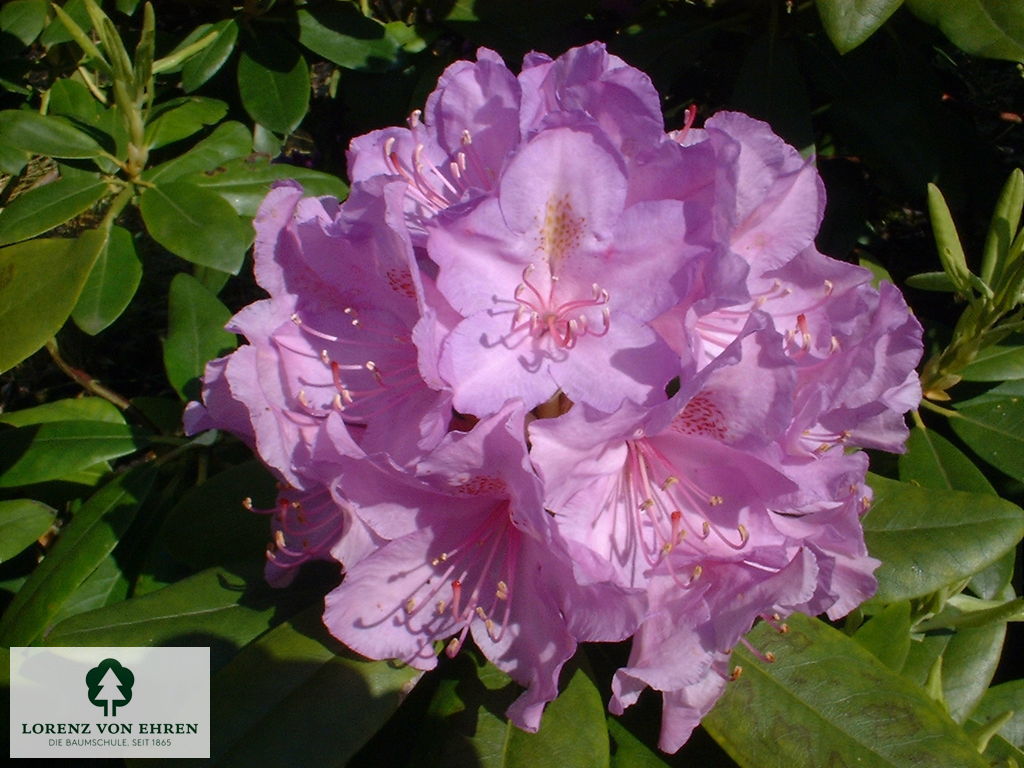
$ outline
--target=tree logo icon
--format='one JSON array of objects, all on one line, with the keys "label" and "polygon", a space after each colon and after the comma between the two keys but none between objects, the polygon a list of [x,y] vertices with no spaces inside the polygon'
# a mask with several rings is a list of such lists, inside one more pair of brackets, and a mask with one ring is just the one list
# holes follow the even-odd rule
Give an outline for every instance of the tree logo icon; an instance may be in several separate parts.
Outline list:
[{"label": "tree logo icon", "polygon": [[105,716],[114,716],[118,707],[128,704],[132,697],[132,687],[135,681],[134,674],[115,659],[110,658],[102,660],[96,667],[89,670],[85,677],[88,688],[88,697],[90,702],[97,706],[103,706]]}]

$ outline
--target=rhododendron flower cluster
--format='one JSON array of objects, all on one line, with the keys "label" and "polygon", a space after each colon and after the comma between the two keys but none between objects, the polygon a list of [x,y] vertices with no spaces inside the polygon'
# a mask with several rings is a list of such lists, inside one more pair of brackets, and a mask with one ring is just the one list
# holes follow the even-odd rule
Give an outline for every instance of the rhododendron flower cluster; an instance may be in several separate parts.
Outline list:
[{"label": "rhododendron flower cluster", "polygon": [[244,438],[282,481],[266,571],[271,583],[286,584],[307,559],[336,559],[344,569],[344,581],[326,597],[325,625],[340,641],[372,659],[398,659],[424,671],[437,665],[436,643],[453,656],[469,641],[526,689],[507,714],[521,728],[537,730],[544,706],[557,695],[559,671],[580,642],[633,640],[628,664],[614,675],[610,708],[621,713],[649,686],[663,695],[662,749],[677,750],[729,681],[729,652],[760,617],[776,624],[793,611],[841,617],[874,592],[876,561],[867,554],[859,519],[870,503],[863,446],[900,452],[906,436],[903,416],[921,397],[914,368],[922,351],[921,329],[892,285],[872,286],[868,271],[822,255],[813,247],[825,196],[814,166],[757,119],[721,112],[694,128],[692,110],[681,130],[665,133],[657,94],[648,78],[595,43],[558,57],[529,54],[517,76],[488,49],[451,66],[409,125],[372,132],[351,143],[349,200],[306,197],[296,183],[282,183],[269,193],[256,219],[255,270],[269,297],[240,311],[228,326],[250,343],[207,367],[203,399],[186,412],[190,432],[217,426]]}]

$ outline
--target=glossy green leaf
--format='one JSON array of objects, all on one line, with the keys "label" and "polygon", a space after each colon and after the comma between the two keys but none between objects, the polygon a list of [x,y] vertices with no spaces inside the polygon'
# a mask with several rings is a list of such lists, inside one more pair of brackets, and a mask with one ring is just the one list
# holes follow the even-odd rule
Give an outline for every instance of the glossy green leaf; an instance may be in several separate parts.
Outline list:
[{"label": "glossy green leaf", "polygon": [[[973,462],[951,443],[935,431],[915,426],[911,431],[907,446],[907,452],[899,457],[899,474],[902,481],[915,483],[923,487],[944,490],[954,490],[997,495],[993,487]],[[1011,551],[971,578],[970,587],[975,593],[984,598],[994,599],[1009,584],[1013,574],[1015,553]]]},{"label": "glossy green leaf", "polygon": [[308,66],[303,56],[286,38],[267,34],[248,40],[239,61],[237,73],[239,93],[244,108],[254,120],[277,132],[288,133],[297,127],[305,115],[309,104],[310,92],[310,78]]},{"label": "glossy green leaf", "polygon": [[545,710],[540,729],[536,734],[528,734],[509,723],[504,713],[523,690],[507,675],[469,650],[445,665],[446,672],[433,696],[427,715],[432,733],[423,739],[421,747],[429,757],[428,764],[450,766],[478,766],[482,768],[528,768],[551,765],[586,768],[608,766],[610,758],[606,717],[599,693],[583,668],[573,663],[563,676],[562,692]]},{"label": "glossy green leaf", "polygon": [[999,284],[1006,278],[1006,267],[1010,264],[1010,249],[1018,230],[1024,208],[1024,173],[1018,167],[1010,175],[1000,195],[992,216],[983,251],[981,277],[990,284]]},{"label": "glossy green leaf", "polygon": [[88,231],[76,239],[36,239],[0,249],[0,328],[4,328],[4,342],[0,347],[0,373],[7,370],[42,347],[62,326],[73,308],[98,253],[102,237],[95,231]]},{"label": "glossy green leaf", "polygon": [[857,630],[852,637],[889,668],[898,672],[903,666],[910,649],[911,637],[911,620],[910,605],[908,601],[901,601],[887,606],[879,613],[873,616]]},{"label": "glossy green leaf", "polygon": [[103,105],[98,101],[84,84],[76,80],[63,78],[56,81],[49,90],[48,114],[68,117],[89,125],[94,125],[104,111]]},{"label": "glossy green leaf", "polygon": [[869,37],[899,8],[904,0],[815,0],[825,30],[832,42],[840,53],[846,53],[860,45]]},{"label": "glossy green leaf", "polygon": [[273,509],[277,494],[276,480],[259,461],[252,460],[235,466],[216,475],[182,495],[165,520],[160,538],[175,557],[193,567],[204,568],[246,558],[263,551],[269,538],[269,525],[267,516],[244,509],[243,500],[250,499],[253,509]]},{"label": "glossy green leaf", "polygon": [[76,615],[53,626],[43,638],[48,645],[93,646],[143,646],[192,644],[211,645],[226,643],[238,649],[268,629],[276,607],[264,597],[254,602],[253,591],[239,575],[220,568],[212,568],[144,596]]},{"label": "glossy green leaf", "polygon": [[19,110],[5,110],[0,113],[0,143],[30,152],[57,158],[95,158],[103,154],[103,149],[92,136],[77,128],[65,119],[57,116],[45,116],[34,112]]},{"label": "glossy green leaf", "polygon": [[0,422],[14,427],[58,421],[72,421],[77,420],[118,424],[124,425],[125,420],[120,410],[107,400],[97,397],[78,398],[57,400],[30,408],[0,413]]},{"label": "glossy green leaf", "polygon": [[960,629],[956,631],[931,634],[913,643],[902,672],[902,676],[923,686],[937,658],[942,656],[942,696],[951,717],[958,722],[963,723],[985,693],[998,665],[1006,633],[1004,623],[984,627]]},{"label": "glossy green leaf", "polygon": [[144,172],[142,176],[143,180],[153,183],[166,183],[190,174],[216,173],[219,166],[228,161],[248,155],[252,150],[252,136],[244,125],[236,121],[230,121],[218,125],[210,135],[183,154]]},{"label": "glossy green leaf", "polygon": [[44,632],[64,603],[96,568],[102,560],[108,557],[133,519],[139,505],[149,491],[156,473],[154,465],[144,463],[118,476],[91,496],[63,529],[56,543],[15,597],[0,621],[0,645],[28,645]]},{"label": "glossy green leaf", "polygon": [[1024,346],[1017,344],[998,344],[983,349],[971,364],[964,369],[961,374],[963,379],[969,381],[996,382],[1015,379],[1024,379]]},{"label": "glossy green leaf", "polygon": [[275,180],[292,179],[302,183],[306,195],[331,195],[343,200],[347,193],[347,188],[341,180],[329,174],[295,166],[270,163],[268,156],[255,155],[228,162],[210,172],[189,176],[188,181],[218,194],[232,206],[238,215],[254,218],[260,205]]},{"label": "glossy green leaf", "polygon": [[958,417],[950,419],[950,424],[958,436],[983,459],[1002,471],[1019,480],[1024,480],[1024,396],[1013,394],[1001,395],[990,393],[957,406]]},{"label": "glossy green leaf", "polygon": [[116,553],[100,562],[92,573],[71,593],[51,620],[51,624],[55,626],[67,618],[125,600],[128,596],[132,585],[119,563]]},{"label": "glossy green leaf", "polygon": [[239,28],[235,19],[222,19],[203,32],[217,32],[217,37],[199,53],[186,60],[182,68],[182,87],[187,93],[196,90],[218,72],[233,52],[237,40]]},{"label": "glossy green leaf", "polygon": [[957,290],[949,276],[945,271],[938,272],[928,272],[915,274],[907,278],[906,284],[917,289],[935,292],[947,292],[951,293]]},{"label": "glossy green leaf", "polygon": [[119,226],[111,226],[109,235],[88,277],[72,313],[72,318],[78,327],[91,335],[101,332],[119,317],[134,297],[142,277],[142,264],[136,251],[133,237],[129,231]]},{"label": "glossy green leaf", "polygon": [[62,178],[19,195],[0,214],[0,245],[7,245],[39,235],[67,222],[94,205],[108,192],[109,184],[94,174],[78,178]]},{"label": "glossy green leaf", "polygon": [[363,660],[329,636],[321,621],[322,606],[315,606],[277,627],[243,649],[227,666],[214,676],[211,686],[211,720],[219,725],[212,733],[211,754],[214,766],[251,766],[256,764],[342,766],[391,715],[422,673],[408,667],[391,662]]},{"label": "glossy green leaf", "polygon": [[1014,621],[1024,621],[1024,598],[1002,600],[986,600],[965,595],[954,595],[938,614],[917,624],[916,629],[922,632],[941,629],[954,629],[978,627]]},{"label": "glossy green leaf", "polygon": [[45,25],[48,7],[45,0],[13,0],[0,7],[0,31],[5,33],[17,39],[26,46],[32,43],[42,30]]},{"label": "glossy green leaf", "polygon": [[879,583],[877,598],[885,603],[927,595],[946,586],[968,578],[1010,551],[1024,535],[1024,510],[1002,499],[988,495],[950,491],[939,493],[932,489],[869,475],[869,482],[875,493],[872,508],[863,520],[868,551],[883,562],[875,574]]},{"label": "glossy green leaf", "polygon": [[237,341],[235,335],[223,329],[232,314],[219,300],[190,275],[181,272],[172,280],[169,294],[168,333],[164,345],[164,361],[169,381],[185,400],[198,399],[198,382],[208,361],[235,348]]},{"label": "glossy green leaf", "polygon": [[607,768],[610,762],[609,743],[604,708],[599,691],[582,668],[576,667],[558,697],[545,708],[540,730],[535,734],[530,734],[509,724],[503,748],[506,754],[504,765],[508,768],[532,768],[546,763],[567,768]]},{"label": "glossy green leaf", "polygon": [[11,147],[0,145],[0,171],[11,175],[15,175],[21,172],[28,162],[31,156],[30,153]]},{"label": "glossy green leaf", "polygon": [[762,623],[749,635],[753,646],[776,655],[775,663],[764,663],[741,646],[733,653],[733,662],[744,667],[739,680],[730,683],[713,711],[704,720],[704,726],[742,768],[786,768],[825,765],[862,765],[874,768],[988,768],[964,732],[921,689],[891,671],[854,640],[816,620],[798,614],[787,620],[790,632],[783,635]]},{"label": "glossy green leaf", "polygon": [[1018,2],[1003,0],[923,0],[907,0],[907,6],[924,21],[939,27],[950,40],[967,53],[996,58],[1024,61],[1024,5]]},{"label": "glossy green leaf", "polygon": [[915,483],[923,487],[944,490],[954,490],[995,495],[995,491],[982,472],[956,447],[936,431],[915,426],[911,431],[907,444],[907,451],[899,457],[899,476],[902,481]]},{"label": "glossy green leaf", "polygon": [[154,112],[146,126],[145,133],[145,142],[149,148],[154,149],[190,136],[202,129],[203,126],[217,123],[227,112],[227,104],[219,100],[194,96],[190,96],[172,100],[161,105]]},{"label": "glossy green leaf", "polygon": [[988,689],[971,715],[972,719],[982,723],[999,716],[1008,711],[1012,711],[1015,715],[998,731],[1004,738],[1019,749],[1024,749],[1024,680],[1019,679],[997,685]]},{"label": "glossy green leaf", "polygon": [[13,487],[60,478],[74,471],[92,466],[96,463],[126,455],[136,450],[142,444],[127,425],[104,422],[76,421],[55,421],[0,431],[0,487]]},{"label": "glossy green leaf", "polygon": [[6,501],[0,500],[0,562],[8,560],[20,553],[48,531],[56,516],[55,510],[45,504],[29,499],[17,499]]},{"label": "glossy green leaf", "polygon": [[610,768],[668,768],[668,764],[655,752],[634,735],[616,717],[608,717],[607,722],[607,729],[612,742]]},{"label": "glossy green leaf", "polygon": [[300,43],[319,55],[345,68],[361,70],[382,70],[393,64],[399,46],[386,34],[386,28],[377,22],[364,16],[352,5],[335,3],[308,6],[297,11]]},{"label": "glossy green leaf", "polygon": [[936,185],[928,184],[928,209],[937,250],[944,270],[959,293],[965,296],[971,296],[971,273],[967,266],[965,254],[951,214],[942,193]]},{"label": "glossy green leaf", "polygon": [[[49,47],[57,44],[71,41],[73,38],[61,21],[55,19],[44,30],[39,41],[44,46]],[[70,0],[62,5],[64,12],[83,29],[88,29],[90,24],[89,17],[83,0]]]},{"label": "glossy green leaf", "polygon": [[173,181],[148,188],[141,195],[140,208],[147,231],[159,243],[173,253],[189,261],[235,274],[241,267],[250,237],[229,204],[212,192],[185,181]]}]

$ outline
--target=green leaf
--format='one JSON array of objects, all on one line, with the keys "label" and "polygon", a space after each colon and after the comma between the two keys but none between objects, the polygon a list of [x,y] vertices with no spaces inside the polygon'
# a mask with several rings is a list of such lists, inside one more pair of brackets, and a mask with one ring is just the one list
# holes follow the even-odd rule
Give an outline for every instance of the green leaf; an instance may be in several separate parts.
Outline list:
[{"label": "green leaf", "polygon": [[129,231],[119,226],[111,226],[109,235],[88,277],[72,313],[72,318],[79,328],[91,335],[101,332],[119,317],[134,297],[142,276],[142,265],[136,251],[133,237]]},{"label": "green leaf", "polygon": [[289,765],[342,766],[392,714],[422,673],[392,662],[366,661],[349,651],[328,635],[321,621],[322,606],[315,606],[277,627],[243,649],[227,666],[214,676],[211,686],[211,719],[218,724],[211,738],[211,756],[216,766]]},{"label": "green leaf", "polygon": [[987,690],[976,708],[971,714],[972,720],[984,723],[1009,711],[1014,712],[1013,717],[998,731],[1004,738],[1019,749],[1024,749],[1024,680],[1019,679],[993,686]]},{"label": "green leaf", "polygon": [[883,611],[870,618],[853,636],[858,643],[867,649],[889,668],[897,672],[902,669],[910,649],[911,637],[911,623],[910,602],[901,601],[887,606]]},{"label": "green leaf", "polygon": [[[42,45],[48,48],[54,45],[71,41],[72,37],[63,23],[58,20],[54,20],[44,30],[39,41]],[[84,0],[68,0],[63,6],[63,11],[80,27],[86,29],[90,26],[89,16],[85,6]]]},{"label": "green leaf", "polygon": [[863,522],[869,552],[883,562],[875,574],[879,583],[877,599],[889,603],[927,595],[949,585],[970,577],[1012,549],[1024,534],[1024,510],[995,496],[953,491],[939,492],[869,474],[869,482],[875,493],[874,502]]},{"label": "green leaf", "polygon": [[266,155],[254,155],[228,162],[210,172],[189,176],[188,181],[218,194],[233,207],[237,215],[255,217],[259,207],[274,181],[291,178],[301,183],[307,195],[331,195],[343,200],[347,193],[347,188],[341,180],[329,174],[289,165],[271,163]]},{"label": "green leaf", "polygon": [[132,586],[120,565],[116,551],[99,563],[96,568],[69,596],[60,609],[51,619],[51,623],[55,626],[69,617],[126,600]]},{"label": "green leaf", "polygon": [[937,250],[944,270],[959,293],[967,297],[972,296],[971,287],[971,273],[967,266],[963,248],[949,209],[941,192],[936,185],[928,183],[928,208]]},{"label": "green leaf", "polygon": [[[899,475],[901,480],[915,483],[923,487],[944,490],[955,490],[986,494],[997,495],[993,487],[973,462],[951,443],[933,430],[914,427],[911,431],[906,453],[899,457]],[[1011,551],[1004,556],[972,577],[970,587],[975,593],[984,598],[993,599],[1009,584],[1013,574],[1015,553]]]},{"label": "green leaf", "polygon": [[156,473],[154,465],[144,463],[117,477],[98,491],[77,511],[72,519],[63,529],[54,546],[15,597],[0,621],[0,645],[21,646],[30,644],[42,633],[67,600],[104,559],[108,557],[131,522],[139,505],[149,491]]},{"label": "green leaf", "polygon": [[194,184],[182,181],[174,181],[148,188],[141,194],[140,209],[148,233],[160,244],[173,253],[191,262],[236,274],[242,265],[249,238],[233,209],[217,195]]},{"label": "green leaf", "polygon": [[21,552],[47,532],[56,518],[56,511],[49,506],[30,499],[18,499],[0,502],[0,562],[8,560]]},{"label": "green leaf", "polygon": [[42,30],[45,25],[48,6],[46,0],[13,0],[0,8],[0,31],[18,39],[25,46],[31,44]]},{"label": "green leaf", "polygon": [[269,34],[263,34],[249,40],[239,60],[237,73],[239,93],[244,108],[255,121],[281,133],[289,133],[297,127],[305,115],[309,104],[311,86],[308,66],[302,55],[286,38]]},{"label": "green leaf", "polygon": [[911,431],[907,444],[907,451],[898,458],[899,476],[902,481],[915,483],[921,487],[943,490],[954,490],[975,493],[996,495],[995,491],[982,472],[958,449],[936,431],[915,426]]},{"label": "green leaf", "polygon": [[134,85],[136,94],[142,94],[152,88],[153,65],[155,52],[155,16],[151,2],[144,5],[142,28],[134,56],[133,65],[135,77]]},{"label": "green leaf", "polygon": [[907,0],[907,6],[925,22],[938,26],[949,39],[967,53],[994,58],[1024,61],[1024,4],[1002,0],[958,0],[954,3],[947,0]]},{"label": "green leaf", "polygon": [[219,100],[195,96],[191,96],[172,100],[163,104],[156,108],[147,123],[145,131],[145,141],[147,146],[152,149],[183,139],[201,130],[203,126],[217,123],[227,112],[227,104]]},{"label": "green leaf", "polygon": [[618,718],[611,717],[607,718],[607,729],[612,742],[611,768],[668,768],[668,764],[656,753],[649,748],[620,722]]},{"label": "green leaf", "polygon": [[345,68],[359,70],[382,70],[392,66],[399,47],[386,33],[386,28],[377,22],[364,16],[351,4],[314,5],[299,9],[296,15],[299,23],[299,42],[317,54]]},{"label": "green leaf", "polygon": [[164,361],[169,381],[185,400],[198,399],[199,391],[198,381],[208,361],[234,349],[237,344],[235,335],[224,330],[224,326],[231,317],[230,311],[194,278],[184,273],[179,273],[171,282],[169,297],[168,334],[164,344]]},{"label": "green leaf", "polygon": [[938,629],[949,629],[970,628],[1002,623],[1024,620],[1024,598],[1020,598],[1003,601],[974,598],[968,595],[954,595],[937,615],[917,624],[916,631],[925,632]]},{"label": "green leaf", "polygon": [[268,629],[276,607],[264,597],[254,601],[254,591],[239,576],[221,568],[211,568],[144,596],[75,615],[53,626],[43,638],[47,645],[93,646],[149,646],[190,644],[213,645],[228,644],[237,650]]},{"label": "green leaf", "polygon": [[0,328],[4,328],[4,340],[0,347],[0,373],[7,370],[36,351],[61,328],[74,306],[98,254],[101,237],[96,231],[88,231],[76,239],[36,239],[0,249]]},{"label": "green leaf", "polygon": [[225,470],[186,492],[170,512],[164,523],[160,537],[172,555],[194,568],[204,568],[246,558],[263,551],[269,538],[269,524],[266,516],[249,511],[243,507],[243,501],[249,498],[254,509],[273,509],[277,493],[276,480],[259,461],[252,460]]},{"label": "green leaf", "polygon": [[1020,395],[1001,395],[988,393],[980,397],[960,404],[956,410],[959,416],[950,420],[951,427],[961,439],[983,459],[1012,477],[1024,481],[1024,398]]},{"label": "green leaf", "polygon": [[108,192],[109,184],[94,173],[80,178],[62,178],[31,190],[18,196],[0,213],[0,245],[7,245],[36,236],[70,220],[93,206]]},{"label": "green leaf", "polygon": [[235,48],[239,30],[237,22],[233,19],[224,19],[210,26],[207,31],[217,32],[217,38],[200,52],[186,61],[182,69],[182,87],[187,92],[192,92],[209,80],[225,63]]},{"label": "green leaf", "polygon": [[903,0],[816,0],[817,7],[826,32],[838,51],[846,54],[861,44],[877,30],[902,4]]},{"label": "green leaf", "polygon": [[973,362],[966,367],[961,373],[963,379],[969,381],[997,382],[1015,379],[1024,379],[1024,346],[1017,344],[995,345],[982,349]]},{"label": "green leaf", "polygon": [[937,658],[942,656],[942,696],[951,717],[959,723],[963,723],[984,694],[998,665],[1006,633],[1004,623],[985,627],[960,629],[956,631],[926,635],[922,640],[913,642],[901,675],[923,686]]},{"label": "green leaf", "polygon": [[545,764],[571,768],[607,768],[610,762],[609,743],[604,708],[599,691],[582,668],[576,666],[560,695],[545,708],[540,730],[534,735],[507,724],[507,738],[504,745],[507,768],[532,768]]},{"label": "green leaf", "polygon": [[999,285],[1006,277],[1006,269],[1010,262],[1010,253],[1011,245],[1017,233],[1024,207],[1024,173],[1018,168],[1013,171],[1006,182],[995,207],[984,246],[981,273],[981,278],[990,284]]},{"label": "green leaf", "polygon": [[31,157],[30,153],[11,147],[0,145],[0,171],[11,175],[15,175],[21,172]]},{"label": "green leaf", "polygon": [[796,614],[787,620],[790,631],[783,635],[762,623],[751,633],[750,640],[760,651],[773,653],[777,661],[765,664],[745,648],[737,647],[732,659],[744,668],[739,680],[728,684],[724,695],[702,724],[742,768],[786,768],[825,765],[862,765],[874,768],[988,768],[968,737],[921,689],[891,671],[851,639],[817,620]]},{"label": "green leaf", "polygon": [[908,286],[922,290],[937,292],[956,292],[956,287],[946,272],[927,272],[913,275],[907,278],[906,283]]},{"label": "green leaf", "polygon": [[152,183],[166,183],[190,174],[200,174],[204,172],[214,172],[223,163],[249,154],[252,150],[252,136],[244,125],[236,121],[219,124],[208,137],[196,144],[193,148],[173,159],[145,171],[142,175],[143,180]]},{"label": "green leaf", "polygon": [[57,116],[46,116],[33,112],[18,110],[5,110],[0,113],[0,143],[37,154],[58,158],[95,158],[101,156],[104,151],[94,138],[75,127],[65,119]]},{"label": "green leaf", "polygon": [[109,423],[122,425],[126,422],[120,410],[107,400],[97,397],[84,397],[54,401],[30,408],[0,413],[0,422],[15,427],[58,421],[72,421],[76,420]]},{"label": "green leaf", "polygon": [[95,125],[104,111],[103,105],[98,101],[84,84],[75,80],[63,78],[56,81],[49,90],[48,114],[72,118],[88,125]]},{"label": "green leaf", "polygon": [[127,425],[104,422],[76,421],[54,421],[0,431],[0,487],[12,487],[56,479],[103,461],[126,455],[136,450],[142,444]]},{"label": "green leaf", "polygon": [[566,667],[561,694],[545,710],[540,729],[536,734],[528,734],[509,723],[503,713],[523,691],[510,677],[472,651],[463,651],[453,662],[445,662],[445,675],[440,681],[429,707],[430,735],[423,739],[420,747],[429,756],[428,764],[490,768],[530,768],[534,766],[595,767],[610,765],[609,746],[606,717],[599,693],[581,665],[573,664]]}]

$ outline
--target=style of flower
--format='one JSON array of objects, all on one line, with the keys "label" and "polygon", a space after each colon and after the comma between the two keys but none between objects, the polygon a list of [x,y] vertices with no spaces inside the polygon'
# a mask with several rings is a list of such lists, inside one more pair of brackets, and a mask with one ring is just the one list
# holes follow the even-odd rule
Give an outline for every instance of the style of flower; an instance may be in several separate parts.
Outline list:
[{"label": "style of flower", "polygon": [[649,686],[663,696],[662,749],[678,750],[732,677],[729,653],[758,619],[776,624],[795,610],[841,617],[873,593],[876,562],[867,552],[859,519],[870,503],[863,446],[898,452],[907,436],[903,415],[921,396],[914,369],[921,353],[921,331],[895,287],[872,287],[870,272],[823,255],[813,246],[825,202],[816,168],[759,120],[723,112],[698,127],[691,108],[680,131],[664,132],[657,93],[647,77],[595,43],[553,58],[529,53],[516,76],[492,50],[452,65],[406,127],[384,128],[353,140],[348,154],[352,193],[346,202],[306,197],[294,182],[273,187],[256,218],[255,272],[270,297],[240,311],[228,326],[250,343],[207,366],[202,400],[186,410],[186,430],[225,429],[249,444],[281,481],[266,569],[271,583],[285,584],[308,559],[337,559],[346,577],[328,596],[324,624],[342,643],[373,659],[398,659],[424,671],[437,665],[436,643],[456,655],[471,639],[489,660],[526,688],[507,713],[517,726],[536,731],[545,704],[556,696],[559,671],[581,642],[633,640],[629,660],[613,677],[610,708],[620,714]]}]

